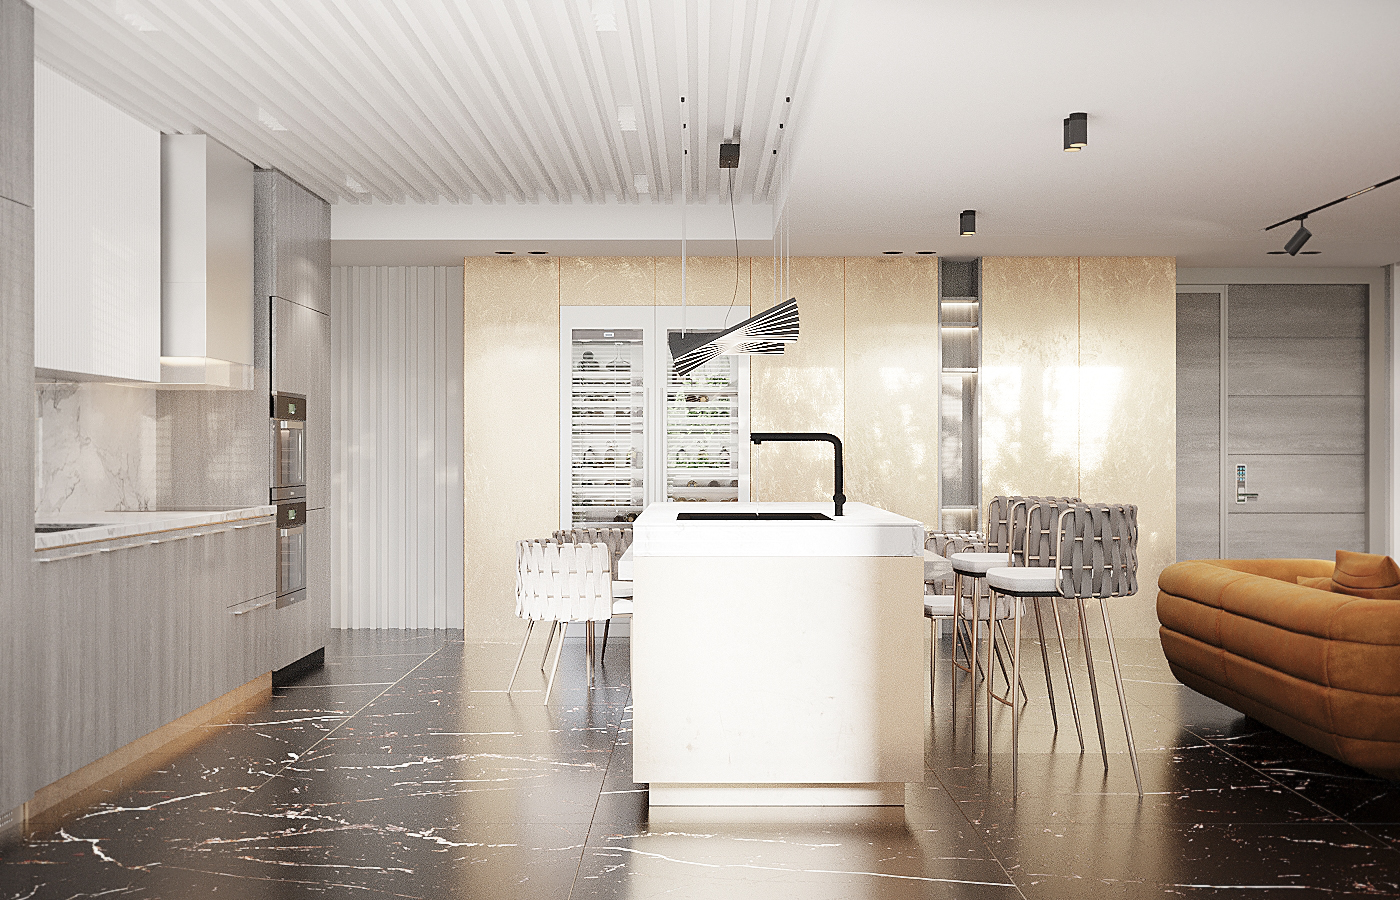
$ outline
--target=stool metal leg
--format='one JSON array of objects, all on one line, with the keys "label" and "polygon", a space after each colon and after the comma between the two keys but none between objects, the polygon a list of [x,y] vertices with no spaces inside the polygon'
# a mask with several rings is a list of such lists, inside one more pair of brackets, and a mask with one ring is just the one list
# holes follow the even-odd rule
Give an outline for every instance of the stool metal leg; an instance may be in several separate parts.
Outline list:
[{"label": "stool metal leg", "polygon": [[1129,717],[1129,713],[1121,677],[1121,673],[1106,602],[1100,598],[1099,604],[1106,632],[1110,657],[1132,764],[1139,797],[1144,796],[1138,761]]},{"label": "stool metal leg", "polygon": [[527,630],[508,686],[507,693],[510,693],[522,662],[535,621],[534,619],[527,620]]},{"label": "stool metal leg", "polygon": [[1051,598],[1050,603],[1061,657],[1067,681],[1067,685],[1072,712],[1081,752],[1085,749],[1081,723],[1073,681],[1058,608],[1057,598]]},{"label": "stool metal leg", "polygon": [[[997,661],[1008,687],[1008,693],[1011,693],[1011,678],[1008,674],[1002,653],[998,650]],[[1004,645],[1009,643],[1004,632],[1002,620],[996,620],[996,627],[1001,636],[1001,641]],[[1029,697],[1022,680],[1018,684],[1020,694],[1025,702],[1029,702]]]},{"label": "stool metal leg", "polygon": [[[987,748],[989,767],[991,758],[992,746],[993,712],[995,696],[993,686],[992,667],[993,655],[996,649],[996,630],[992,626],[994,619],[997,594],[989,588],[988,620],[987,624],[988,638],[988,646],[985,681],[987,694],[986,698],[987,714]],[[1008,690],[1014,707],[1014,690]]]},{"label": "stool metal leg", "polygon": [[599,664],[601,665],[605,660],[607,642],[610,624],[610,618],[604,621],[604,625],[601,652],[599,658]]},{"label": "stool metal leg", "polygon": [[[1019,683],[1020,673],[1020,651],[1022,605],[1019,598],[1013,598],[1014,609],[1013,614],[1012,665],[1013,679]],[[1012,730],[1012,764],[1013,790],[1012,794],[1014,803],[1018,793],[1019,709],[1019,705],[1013,702],[1011,706]],[[1013,701],[1016,694],[1011,690]]]},{"label": "stool metal leg", "polygon": [[1058,731],[1058,724],[1057,713],[1049,662],[1046,637],[1040,606],[1041,597],[1036,597],[1032,600],[1038,634],[1039,636],[1050,708],[1054,729]]},{"label": "stool metal leg", "polygon": [[1101,748],[1106,770],[1108,764],[1105,737],[1092,653],[1084,607],[1084,602],[1081,598],[1076,600],[1079,621],[1091,688],[1091,692]]}]

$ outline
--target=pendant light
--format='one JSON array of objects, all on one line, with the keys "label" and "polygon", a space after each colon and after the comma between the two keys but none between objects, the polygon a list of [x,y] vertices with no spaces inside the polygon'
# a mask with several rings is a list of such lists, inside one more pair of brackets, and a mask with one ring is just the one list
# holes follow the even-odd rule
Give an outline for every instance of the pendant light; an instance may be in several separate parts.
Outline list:
[{"label": "pendant light", "polygon": [[[799,334],[799,316],[796,298],[792,297],[723,331],[687,333],[684,326],[686,295],[686,253],[685,208],[688,197],[686,132],[687,124],[682,122],[682,222],[681,259],[682,329],[680,333],[667,336],[676,375],[685,376],[720,355],[782,355],[787,344],[795,342]],[[722,144],[720,154],[720,167],[738,169],[739,144]],[[774,227],[774,242],[778,242],[784,228]],[[778,158],[780,167],[785,161],[785,155]],[[682,111],[686,101],[682,96]]]}]

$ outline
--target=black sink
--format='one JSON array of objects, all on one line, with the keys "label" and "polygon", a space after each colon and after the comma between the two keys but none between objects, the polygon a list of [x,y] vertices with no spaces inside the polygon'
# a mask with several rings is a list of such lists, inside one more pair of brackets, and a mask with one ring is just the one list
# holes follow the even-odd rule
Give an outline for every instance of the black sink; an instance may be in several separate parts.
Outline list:
[{"label": "black sink", "polygon": [[39,534],[57,533],[88,528],[99,527],[104,523],[86,523],[84,524],[36,524],[34,528],[35,532]]},{"label": "black sink", "polygon": [[681,512],[676,517],[678,521],[805,521],[820,520],[831,521],[833,517],[817,512],[749,512],[736,511],[732,512]]}]

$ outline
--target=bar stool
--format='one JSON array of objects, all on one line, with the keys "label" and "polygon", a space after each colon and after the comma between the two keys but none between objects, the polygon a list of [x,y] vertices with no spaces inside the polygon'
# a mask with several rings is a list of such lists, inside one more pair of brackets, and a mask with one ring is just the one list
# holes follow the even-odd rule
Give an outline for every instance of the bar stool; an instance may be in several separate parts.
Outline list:
[{"label": "bar stool", "polygon": [[[1037,608],[1042,597],[1075,599],[1084,647],[1101,747],[1107,768],[1106,743],[1084,607],[1085,599],[1099,599],[1138,794],[1143,795],[1139,768],[1110,620],[1104,599],[1136,594],[1136,507],[1132,505],[1078,503],[1066,505],[1042,502],[1031,507],[1028,517],[1028,559],[1034,559],[1038,565],[992,569],[985,576],[992,595],[1014,599],[1011,654],[1013,677],[1019,677],[1022,601],[1030,598]],[[1019,709],[1012,703],[1013,796],[1018,789]],[[1077,730],[1079,717],[1056,608],[1056,622]],[[988,753],[991,739],[991,702],[988,706]],[[1053,533],[1053,541],[1043,540]],[[1047,685],[1049,665],[1046,657]],[[1046,653],[1042,636],[1042,654]]]},{"label": "bar stool", "polygon": [[[1002,603],[993,608],[990,596],[977,585],[991,568],[1019,565],[1016,555],[1018,547],[1023,549],[1028,505],[1043,498],[1019,496],[996,496],[989,502],[987,518],[987,551],[979,553],[958,553],[948,556],[954,567],[954,593],[958,600],[955,624],[955,630],[965,630],[964,619],[971,619],[971,656],[975,660],[980,620],[986,619],[989,634],[1010,616],[1009,605]],[[1011,679],[994,641],[989,641],[987,672],[991,671],[991,662],[994,655],[1009,686]],[[964,667],[956,662],[956,652],[953,659],[953,678],[958,668],[968,672],[973,681],[972,696],[972,712],[976,713],[976,689],[972,666]],[[954,727],[956,723],[956,694],[954,690],[952,715]],[[965,591],[965,579],[970,581],[971,592]],[[1017,683],[1024,695],[1024,687],[1018,679]],[[1054,711],[1052,694],[1052,717]]]}]

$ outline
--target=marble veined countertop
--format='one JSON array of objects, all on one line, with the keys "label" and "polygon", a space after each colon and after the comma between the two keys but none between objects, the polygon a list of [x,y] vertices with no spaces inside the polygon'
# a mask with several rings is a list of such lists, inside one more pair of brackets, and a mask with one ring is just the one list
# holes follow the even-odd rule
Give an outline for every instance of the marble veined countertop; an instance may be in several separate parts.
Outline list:
[{"label": "marble veined countertop", "polygon": [[860,502],[846,502],[843,516],[829,520],[763,521],[680,521],[676,516],[688,512],[814,512],[832,515],[832,503],[740,503],[736,504],[652,503],[634,522],[634,557],[715,556],[878,556],[923,556],[925,530],[921,522]]},{"label": "marble veined countertop", "polygon": [[156,533],[271,516],[275,515],[275,507],[270,505],[212,511],[95,512],[45,516],[40,524],[86,524],[93,523],[93,527],[61,532],[35,534],[35,551],[86,544]]}]

